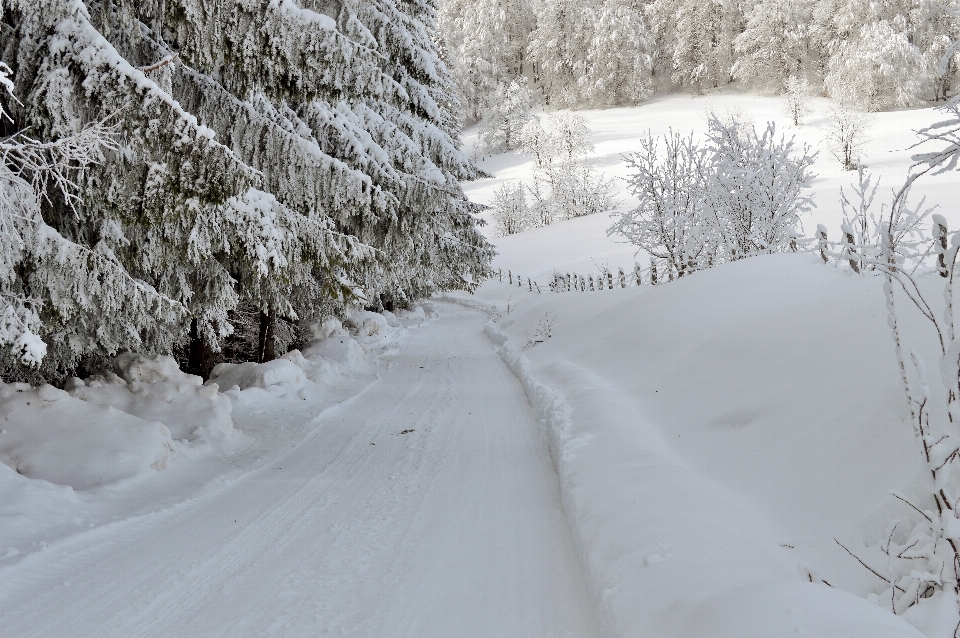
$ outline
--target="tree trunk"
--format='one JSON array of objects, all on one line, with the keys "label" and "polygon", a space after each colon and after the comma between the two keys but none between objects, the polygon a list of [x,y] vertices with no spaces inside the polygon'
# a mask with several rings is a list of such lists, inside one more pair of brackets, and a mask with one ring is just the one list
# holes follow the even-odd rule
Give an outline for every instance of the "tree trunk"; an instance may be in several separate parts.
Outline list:
[{"label": "tree trunk", "polygon": [[260,316],[260,323],[258,349],[258,363],[264,363],[276,359],[276,345],[275,338],[276,316],[275,310],[271,307],[266,314],[261,311]]},{"label": "tree trunk", "polygon": [[212,348],[199,336],[198,321],[194,318],[191,322],[188,368],[187,373],[202,377],[205,380],[209,379],[210,374],[213,367],[214,353]]}]

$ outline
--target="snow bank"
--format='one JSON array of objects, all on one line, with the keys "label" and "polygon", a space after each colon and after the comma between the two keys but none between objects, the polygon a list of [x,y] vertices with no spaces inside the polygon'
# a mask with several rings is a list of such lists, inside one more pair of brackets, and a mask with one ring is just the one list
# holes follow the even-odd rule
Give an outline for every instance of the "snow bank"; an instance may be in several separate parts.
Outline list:
[{"label": "snow bank", "polygon": [[24,476],[84,490],[164,469],[173,456],[173,442],[168,428],[161,423],[147,421],[114,408],[82,400],[49,385],[33,388],[26,384],[0,384],[0,461]]},{"label": "snow bank", "polygon": [[241,391],[251,388],[272,389],[279,393],[286,393],[298,391],[304,387],[306,377],[303,370],[289,359],[281,358],[262,364],[247,362],[238,364],[222,363],[215,366],[207,383],[212,386],[214,384],[225,389],[239,387]]},{"label": "snow bank", "polygon": [[168,427],[174,439],[192,441],[199,439],[225,441],[233,434],[232,407],[228,398],[218,395],[216,387],[204,387],[200,377],[183,373],[173,358],[168,356],[124,353],[114,359],[114,372],[98,373],[85,380],[74,378],[65,386],[71,395],[85,401],[114,408],[149,421],[159,421]]},{"label": "snow bank", "polygon": [[[656,288],[511,297],[512,312],[505,312],[506,287],[489,281],[478,297],[500,301],[500,319],[487,330],[542,417],[560,478],[563,503],[609,636],[775,636],[805,633],[824,636],[921,636],[904,620],[841,589],[865,595],[877,580],[834,544],[834,535],[857,548],[876,543],[886,523],[899,511],[888,490],[908,491],[918,466],[911,426],[905,422],[878,278],[850,276],[804,255],[775,255],[726,265]],[[553,335],[539,343],[531,339],[544,315],[555,315]],[[807,564],[838,589],[804,581]]]},{"label": "snow bank", "polygon": [[[354,378],[360,375],[371,375],[375,372],[374,354],[394,341],[397,331],[385,315],[367,311],[354,311],[342,322],[333,316],[311,325],[311,331],[314,341],[302,350],[292,350],[273,361],[261,364],[250,362],[238,364],[223,363],[214,368],[206,385],[215,384],[230,396],[236,398],[232,391],[264,390],[277,397],[305,398],[308,384],[331,384],[344,377]],[[309,391],[322,393],[323,389],[313,385]]]}]

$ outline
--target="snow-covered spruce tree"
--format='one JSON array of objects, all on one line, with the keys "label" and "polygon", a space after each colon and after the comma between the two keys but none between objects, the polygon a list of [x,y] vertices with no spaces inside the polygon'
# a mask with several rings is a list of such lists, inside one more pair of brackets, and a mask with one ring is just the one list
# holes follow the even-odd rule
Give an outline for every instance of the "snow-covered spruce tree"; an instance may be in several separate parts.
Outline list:
[{"label": "snow-covered spruce tree", "polygon": [[779,92],[787,91],[790,78],[816,77],[818,52],[813,46],[811,30],[815,0],[760,0],[747,12],[745,30],[734,38],[734,42],[737,58],[733,71],[734,76],[746,83]]},{"label": "snow-covered spruce tree", "polygon": [[727,84],[732,80],[732,70],[735,62],[734,39],[743,29],[743,17],[740,4],[729,0],[713,0],[706,2],[691,0],[653,0],[650,8],[662,45],[668,48],[672,63],[672,79],[675,85],[689,88],[698,93]]},{"label": "snow-covered spruce tree", "polygon": [[534,66],[534,81],[541,87],[545,104],[557,108],[576,106],[579,100],[579,79],[585,72],[594,19],[588,5],[574,0],[541,0],[538,4],[536,29],[530,34],[529,57]]},{"label": "snow-covered spruce tree", "polygon": [[692,135],[685,138],[672,131],[660,141],[649,134],[640,141],[640,151],[627,155],[627,163],[630,173],[628,188],[639,201],[639,206],[633,210],[613,214],[614,223],[607,231],[608,235],[618,234],[666,265],[666,271],[661,269],[661,274],[683,276],[701,267],[710,261],[717,246],[716,225],[710,223],[705,207],[704,192],[704,177],[708,171],[708,158],[705,150],[694,142]]},{"label": "snow-covered spruce tree", "polygon": [[467,122],[475,122],[480,120],[485,109],[491,105],[491,100],[498,86],[509,83],[522,75],[527,62],[526,51],[535,21],[532,3],[517,0],[445,0],[439,4],[438,24],[449,55],[447,61],[451,67],[464,106]]},{"label": "snow-covered spruce tree", "polygon": [[[137,323],[117,325],[123,339],[101,339],[102,320],[91,326],[67,316],[68,325],[49,334],[60,345],[65,362],[87,351],[111,352],[127,347],[166,351],[189,330],[211,350],[230,332],[228,313],[240,300],[250,300],[269,314],[297,318],[294,297],[312,301],[352,294],[346,274],[370,253],[354,240],[334,232],[324,200],[296,210],[310,195],[293,196],[294,186],[285,193],[274,176],[289,165],[273,168],[273,177],[250,159],[287,142],[261,120],[243,141],[233,128],[233,113],[251,106],[248,98],[261,93],[277,101],[343,91],[345,87],[372,95],[383,91],[383,78],[368,52],[339,33],[333,20],[283,2],[250,7],[231,2],[146,2],[136,7],[114,2],[5,2],[3,48],[11,52],[17,90],[27,98],[13,110],[16,126],[30,126],[46,139],[58,139],[105,114],[115,114],[123,136],[122,147],[94,168],[80,185],[82,205],[74,215],[52,202],[43,212],[44,219],[72,241],[102,246],[135,277],[187,308],[191,320],[148,331]],[[326,191],[344,204],[364,207],[369,196],[357,176],[341,170],[326,185],[355,184]],[[193,102],[200,115],[186,111],[178,98]],[[226,144],[249,154],[245,159]],[[226,125],[217,130],[201,122]]]},{"label": "snow-covered spruce tree", "polygon": [[[476,178],[480,173],[460,147],[454,82],[450,73],[437,54],[438,33],[433,0],[357,2],[355,13],[364,30],[357,30],[356,39],[364,32],[372,35],[371,47],[379,56],[388,84],[398,87],[396,93],[385,91],[382,97],[352,103],[344,100],[337,105],[338,113],[354,113],[331,124],[361,127],[340,140],[338,157],[372,177],[377,198],[383,197],[386,214],[356,218],[343,224],[341,228],[379,250],[379,266],[363,280],[369,304],[375,306],[405,303],[443,290],[460,289],[473,290],[490,272],[493,247],[479,234],[477,216],[482,207],[468,201],[459,186],[460,181]],[[329,128],[332,121],[314,107],[309,110],[309,125]]]},{"label": "snow-covered spruce tree", "polygon": [[627,0],[604,0],[588,14],[592,20],[591,36],[585,63],[585,73],[578,79],[580,99],[584,104],[596,106],[619,105],[635,105],[646,99],[652,92],[651,72],[652,60],[650,54],[652,43],[642,13],[634,3]]},{"label": "snow-covered spruce tree", "polygon": [[711,113],[708,119],[708,134],[712,169],[706,179],[705,197],[716,217],[717,229],[729,259],[735,260],[755,254],[777,252],[787,249],[794,231],[800,227],[800,216],[814,206],[811,195],[805,193],[814,177],[810,169],[816,156],[808,146],[796,147],[792,138],[778,137],[772,122],[759,134],[754,126],[732,119],[725,120]]},{"label": "snow-covered spruce tree", "polygon": [[[365,6],[366,25],[349,5],[341,6],[335,18],[284,1],[250,6],[239,1],[167,0],[140,4],[136,11],[124,3],[5,3],[4,51],[15,51],[14,78],[25,103],[11,110],[19,126],[32,125],[46,137],[57,139],[100,114],[117,112],[124,143],[81,183],[82,211],[73,217],[52,203],[43,217],[72,240],[108,247],[134,278],[186,307],[192,322],[171,321],[162,329],[146,330],[135,324],[119,326],[123,340],[90,338],[92,323],[55,333],[70,345],[66,359],[88,350],[112,351],[125,346],[164,351],[188,330],[210,350],[230,331],[227,312],[243,299],[259,306],[265,320],[304,318],[352,299],[378,305],[385,289],[390,299],[415,297],[443,287],[472,287],[487,267],[491,250],[476,232],[472,209],[456,183],[475,171],[452,139],[458,124],[449,73],[437,59],[430,6]],[[378,266],[369,268],[373,254],[358,237],[378,242]]]},{"label": "snow-covered spruce tree", "polygon": [[[92,323],[104,312],[127,324],[135,323],[147,327],[164,322],[167,313],[183,312],[182,306],[164,297],[151,287],[132,278],[116,260],[106,245],[100,243],[92,249],[67,239],[44,221],[40,204],[53,195],[67,208],[77,202],[77,180],[83,170],[101,160],[105,152],[117,149],[116,126],[99,121],[87,126],[78,132],[52,142],[39,142],[20,132],[0,143],[0,307],[0,345],[5,376],[24,377],[13,368],[17,363],[32,367],[41,366],[48,346],[41,338],[56,321],[56,316],[81,317]],[[9,99],[16,101],[7,65],[0,65],[0,78]],[[118,338],[108,325],[102,332],[104,337]],[[0,118],[10,119],[0,104]],[[116,230],[106,227],[105,234]]]}]

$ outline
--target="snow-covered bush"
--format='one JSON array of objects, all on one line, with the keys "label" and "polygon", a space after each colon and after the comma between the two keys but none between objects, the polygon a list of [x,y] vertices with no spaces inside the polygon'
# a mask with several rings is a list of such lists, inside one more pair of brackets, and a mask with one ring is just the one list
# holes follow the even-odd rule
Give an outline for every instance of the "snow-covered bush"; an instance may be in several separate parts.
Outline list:
[{"label": "snow-covered bush", "polygon": [[831,155],[841,163],[845,170],[856,170],[860,164],[860,154],[868,141],[868,132],[873,122],[872,116],[868,113],[843,102],[838,102],[831,111],[824,141]]},{"label": "snow-covered bush", "polygon": [[482,153],[499,153],[519,147],[521,143],[521,133],[530,118],[531,98],[525,79],[521,77],[498,87],[495,97],[485,111],[479,127],[479,137]]},{"label": "snow-covered bush", "polygon": [[522,232],[531,226],[531,214],[526,202],[524,185],[518,181],[506,181],[495,191],[492,205],[494,217],[500,236],[506,236]]},{"label": "snow-covered bush", "polygon": [[712,167],[705,185],[705,197],[716,218],[718,235],[730,259],[737,259],[755,254],[784,251],[788,246],[794,230],[801,227],[801,215],[814,207],[812,196],[806,193],[814,177],[810,169],[816,156],[808,146],[797,147],[792,139],[777,138],[775,126],[771,121],[760,134],[754,126],[733,120],[726,121],[712,113],[709,117],[710,162]]},{"label": "snow-covered bush", "polygon": [[522,131],[522,150],[534,157],[534,169],[532,182],[525,187],[531,199],[528,218],[531,224],[546,225],[557,219],[567,219],[607,211],[615,206],[613,183],[606,179],[587,163],[585,156],[594,149],[589,141],[589,131],[584,118],[568,113],[561,113],[547,117],[547,128],[543,127],[539,118],[531,118]]},{"label": "snow-covered bush", "polygon": [[675,133],[664,136],[662,156],[659,141],[648,135],[641,143],[641,150],[626,157],[631,174],[628,188],[641,201],[638,208],[613,215],[615,222],[608,230],[608,234],[620,234],[661,262],[653,270],[671,279],[722,261],[734,260],[757,254],[785,251],[794,243],[800,223],[800,216],[812,207],[812,198],[805,193],[814,177],[810,171],[814,158],[808,147],[796,148],[793,140],[777,139],[774,125],[770,122],[761,134],[752,124],[733,116],[725,118],[710,113],[707,146],[699,146],[691,136],[684,138]]},{"label": "snow-covered bush", "polygon": [[800,126],[802,121],[811,111],[809,102],[812,91],[812,87],[806,79],[795,76],[790,76],[786,81],[783,96],[783,108],[786,115],[788,116],[795,126]]},{"label": "snow-covered bush", "polygon": [[708,164],[706,150],[695,143],[692,136],[684,138],[675,132],[663,137],[662,143],[650,134],[640,142],[641,150],[627,156],[627,164],[631,174],[628,180],[628,189],[639,201],[639,207],[612,215],[615,222],[607,231],[608,235],[618,234],[656,258],[665,262],[670,272],[682,276],[689,271],[697,269],[716,245],[715,225],[710,223],[703,196],[705,175]]}]

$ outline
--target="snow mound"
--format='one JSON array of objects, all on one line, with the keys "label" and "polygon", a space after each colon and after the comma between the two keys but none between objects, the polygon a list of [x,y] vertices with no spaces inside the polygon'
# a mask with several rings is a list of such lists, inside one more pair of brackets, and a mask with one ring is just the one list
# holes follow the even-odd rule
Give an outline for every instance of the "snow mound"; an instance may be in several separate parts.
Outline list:
[{"label": "snow mound", "polygon": [[360,370],[369,364],[365,350],[356,339],[348,336],[332,337],[312,344],[303,351],[303,357],[311,361],[315,361],[321,358],[341,365],[349,371]]},{"label": "snow mound", "polygon": [[314,341],[321,341],[331,337],[347,336],[349,333],[344,328],[340,320],[335,317],[327,317],[321,322],[315,323],[311,325],[311,331]]},{"label": "snow mound", "polygon": [[174,358],[167,356],[124,353],[114,359],[114,372],[98,373],[85,380],[74,378],[65,387],[71,395],[85,401],[114,408],[149,421],[159,421],[169,428],[173,439],[191,441],[201,439],[223,441],[231,437],[233,431],[232,406],[228,398],[218,395],[216,387],[203,387],[201,377],[181,372]]},{"label": "snow mound", "polygon": [[367,311],[360,311],[352,314],[344,321],[344,325],[355,335],[359,338],[372,337],[379,335],[387,335],[389,328],[387,320],[384,316],[378,313]]},{"label": "snow mound", "polygon": [[23,383],[7,384],[0,382],[0,461],[22,475],[84,490],[139,476],[148,472],[162,470],[173,457],[173,442],[168,428],[161,423],[147,421],[111,407],[84,401],[49,385],[33,388]]},{"label": "snow mound", "polygon": [[790,580],[764,581],[728,591],[706,602],[690,616],[682,635],[704,638],[761,638],[800,635],[845,638],[920,638],[924,635],[886,610],[855,596],[821,584]]},{"label": "snow mound", "polygon": [[252,388],[268,389],[272,392],[283,393],[299,391],[305,386],[306,376],[303,370],[288,358],[280,358],[273,361],[260,364],[248,362],[238,364],[224,363],[215,366],[207,383],[212,387],[212,383],[227,390],[236,386],[242,391]]}]

